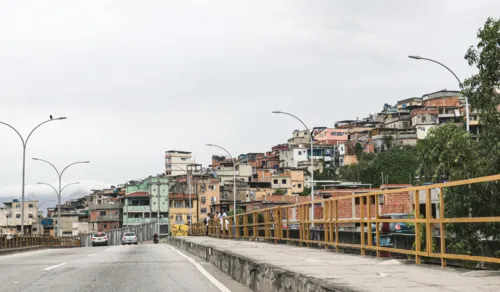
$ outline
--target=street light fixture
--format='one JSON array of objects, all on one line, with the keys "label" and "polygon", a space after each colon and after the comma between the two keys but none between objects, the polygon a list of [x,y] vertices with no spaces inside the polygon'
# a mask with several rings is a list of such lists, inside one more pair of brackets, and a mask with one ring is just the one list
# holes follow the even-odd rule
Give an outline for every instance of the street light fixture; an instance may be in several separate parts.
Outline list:
[{"label": "street light fixture", "polygon": [[[416,55],[409,55],[408,57],[412,59],[429,61],[437,64],[443,67],[449,71],[455,78],[458,81],[460,89],[462,89],[463,85],[461,81],[455,73],[448,67],[442,63],[432,59],[426,58]],[[466,106],[466,128],[468,133],[470,129],[469,116],[469,105],[468,98],[469,97],[465,96]]]},{"label": "street light fixture", "polygon": [[235,220],[237,212],[236,207],[236,171],[235,162],[232,156],[229,152],[229,151],[224,148],[224,147],[214,144],[206,144],[206,146],[213,147],[215,147],[221,149],[227,153],[231,159],[233,167],[233,209],[234,211],[233,222],[235,225]]},{"label": "street light fixture", "polygon": [[27,143],[33,132],[41,126],[49,122],[60,120],[64,120],[67,118],[65,117],[61,117],[53,119],[51,115],[51,118],[39,124],[34,128],[31,131],[25,140],[19,132],[19,131],[9,124],[4,122],[0,122],[0,124],[2,124],[10,128],[15,131],[21,140],[22,142],[23,148],[22,179],[22,183],[21,214],[21,234],[24,235],[24,212],[25,206],[24,208],[25,202],[25,167],[26,163],[25,160]]},{"label": "street light fixture", "polygon": [[[59,232],[60,224],[60,212],[61,196],[61,192],[67,187],[71,185],[81,184],[80,183],[80,182],[69,183],[62,188],[61,187],[59,193],[58,191],[55,187],[50,184],[42,182],[38,182],[35,184],[42,185],[46,185],[52,188],[55,192],[58,199],[58,220],[57,231],[56,235],[58,235],[60,231]],[[48,201],[46,201],[39,205],[39,208],[44,203]],[[48,200],[51,201],[55,201],[53,200]]]},{"label": "street light fixture", "polygon": [[279,111],[272,111],[272,113],[277,114],[284,114],[292,117],[299,121],[304,126],[306,130],[310,135],[310,142],[311,158],[310,156],[311,162],[311,214],[310,216],[312,221],[311,223],[311,227],[314,227],[314,200],[315,196],[314,195],[314,172],[313,151],[313,133],[309,132],[309,128],[307,126],[301,119],[294,115],[290,113]]},{"label": "street light fixture", "polygon": [[60,172],[59,171],[53,164],[46,160],[37,158],[32,158],[33,160],[38,161],[44,162],[50,165],[56,172],[58,176],[59,186],[59,191],[56,190],[56,193],[58,193],[58,223],[57,230],[58,234],[56,235],[59,235],[60,229],[60,218],[61,208],[60,210],[61,202],[61,194],[62,190],[68,186],[74,184],[78,184],[76,183],[68,184],[62,188],[61,185],[61,180],[62,176],[67,169],[71,166],[78,164],[87,164],[91,162],[89,161],[80,161],[74,162],[68,165]]}]

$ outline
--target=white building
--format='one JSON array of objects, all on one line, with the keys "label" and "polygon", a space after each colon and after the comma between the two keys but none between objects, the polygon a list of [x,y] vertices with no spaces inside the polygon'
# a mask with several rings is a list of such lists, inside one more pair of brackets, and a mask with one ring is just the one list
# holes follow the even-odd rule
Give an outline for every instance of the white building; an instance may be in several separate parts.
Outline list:
[{"label": "white building", "polygon": [[311,143],[310,142],[310,133],[306,130],[298,131],[300,130],[294,130],[292,133],[292,138],[288,139],[288,143],[291,148],[298,147],[303,144]]},{"label": "white building", "polygon": [[171,150],[165,152],[165,175],[170,176],[185,175],[187,170],[187,166],[190,164],[194,164],[196,163],[192,158],[192,153],[184,151]]},{"label": "white building", "polygon": [[[0,233],[6,233],[15,234],[20,233],[21,227],[22,203],[18,200],[14,200],[11,202],[3,202],[4,206],[0,208]],[[26,233],[39,233],[38,206],[38,201],[34,200],[25,200],[24,205],[24,225]]]},{"label": "white building", "polygon": [[280,151],[279,155],[280,167],[285,168],[297,168],[300,161],[306,161],[308,160],[308,156],[307,149],[305,148],[295,148],[293,149],[284,149]]},{"label": "white building", "polygon": [[[218,167],[215,171],[216,176],[220,179],[221,183],[222,184],[223,184],[227,181],[232,183],[234,176],[234,171],[233,166],[228,164],[229,165],[222,165]],[[239,164],[237,165],[236,166],[236,179],[239,181],[243,180],[246,182],[250,181],[249,180],[252,175],[252,165],[248,164]]]}]

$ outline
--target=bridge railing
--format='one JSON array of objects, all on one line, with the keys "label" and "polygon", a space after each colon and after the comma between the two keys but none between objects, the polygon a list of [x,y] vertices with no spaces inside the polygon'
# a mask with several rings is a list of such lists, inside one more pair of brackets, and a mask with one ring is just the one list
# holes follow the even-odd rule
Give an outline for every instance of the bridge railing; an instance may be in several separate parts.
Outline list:
[{"label": "bridge railing", "polygon": [[64,236],[58,237],[43,235],[28,235],[24,236],[20,235],[0,235],[0,249],[10,249],[26,247],[34,247],[38,246],[49,247],[75,247],[80,246],[80,240],[77,238],[69,236]]},{"label": "bridge railing", "polygon": [[[456,187],[460,191],[476,190],[469,196],[498,196],[500,175],[429,185],[361,193],[356,193],[314,201],[314,221],[311,216],[312,201],[275,207],[237,214],[233,222],[233,215],[226,220],[209,220],[209,236],[231,239],[246,240],[258,240],[279,243],[292,243],[301,246],[313,246],[333,249],[338,252],[342,249],[358,250],[361,255],[370,254],[379,257],[391,256],[391,254],[413,258],[418,265],[423,260],[427,262],[438,261],[445,267],[448,260],[456,260],[495,263],[500,264],[500,238],[481,238],[474,249],[483,249],[482,254],[473,254],[450,244],[461,240],[454,232],[463,226],[475,232],[474,228],[487,225],[493,228],[500,228],[500,207],[497,214],[473,217],[477,213],[470,209],[467,217],[448,218],[444,215],[450,210],[445,203],[453,199],[454,193],[449,191]],[[193,224],[192,235],[205,235],[202,223]],[[476,188],[482,184],[488,184],[488,187]]]}]

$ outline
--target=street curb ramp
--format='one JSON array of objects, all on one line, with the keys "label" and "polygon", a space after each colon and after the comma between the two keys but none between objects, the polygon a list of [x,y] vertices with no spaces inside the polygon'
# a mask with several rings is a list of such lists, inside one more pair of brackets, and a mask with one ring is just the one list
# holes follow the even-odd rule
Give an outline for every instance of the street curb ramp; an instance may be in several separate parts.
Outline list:
[{"label": "street curb ramp", "polygon": [[336,284],[325,283],[319,279],[314,278],[288,271],[273,265],[258,262],[241,255],[218,249],[213,246],[199,244],[190,242],[180,238],[169,238],[168,243],[173,246],[191,253],[209,262],[234,279],[254,291],[263,292],[289,292],[356,292],[360,290],[353,290],[340,283]]}]

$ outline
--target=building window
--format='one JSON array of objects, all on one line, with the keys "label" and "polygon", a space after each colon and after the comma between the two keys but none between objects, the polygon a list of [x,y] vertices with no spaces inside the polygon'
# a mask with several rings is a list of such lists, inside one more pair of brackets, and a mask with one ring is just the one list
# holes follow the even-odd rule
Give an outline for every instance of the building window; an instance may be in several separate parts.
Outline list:
[{"label": "building window", "polygon": [[28,207],[29,208],[33,208],[33,204],[29,204]]},{"label": "building window", "polygon": [[16,204],[16,208],[19,209],[21,208],[21,205],[20,204]]},{"label": "building window", "polygon": [[104,223],[103,228],[107,228],[108,226],[109,225],[105,224]]},{"label": "building window", "polygon": [[286,182],[287,184],[286,179],[282,179],[282,184],[286,184]]},{"label": "building window", "polygon": [[182,215],[176,215],[175,217],[175,221],[182,221]]},{"label": "building window", "polygon": [[182,208],[183,206],[182,201],[174,201],[174,208]]},{"label": "building window", "polygon": [[298,151],[298,155],[302,155],[302,151]]},{"label": "building window", "polygon": [[28,218],[32,218],[31,219],[33,218],[33,214],[28,214]]},{"label": "building window", "polygon": [[205,196],[201,196],[201,203],[206,203],[206,197]]},{"label": "building window", "polygon": [[106,215],[106,211],[100,211],[99,214],[101,216],[105,216]]},{"label": "building window", "polygon": [[200,211],[200,213],[205,214],[207,213],[207,208],[201,208]]},{"label": "building window", "polygon": [[20,219],[21,218],[21,214],[16,214],[16,219]]},{"label": "building window", "polygon": [[278,184],[278,179],[274,179],[273,182],[274,184]]},{"label": "building window", "polygon": [[298,188],[302,188],[302,184],[299,183],[298,186]]}]

